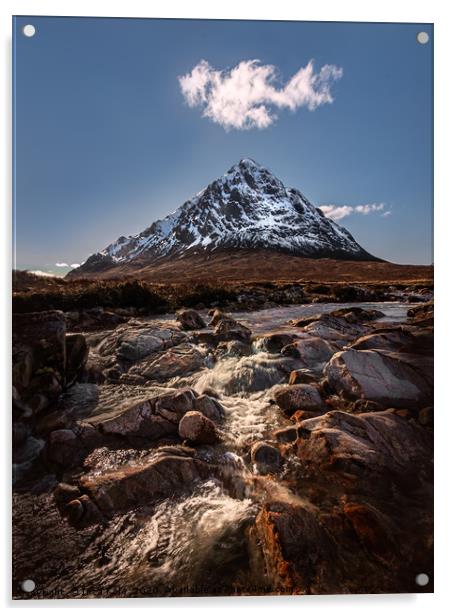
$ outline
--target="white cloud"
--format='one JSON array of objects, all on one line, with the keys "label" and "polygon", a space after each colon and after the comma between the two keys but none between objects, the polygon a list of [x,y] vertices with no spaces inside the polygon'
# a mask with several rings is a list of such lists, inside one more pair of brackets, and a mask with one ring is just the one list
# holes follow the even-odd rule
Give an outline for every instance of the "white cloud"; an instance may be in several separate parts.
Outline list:
[{"label": "white cloud", "polygon": [[55,263],[55,266],[60,268],[67,267],[68,267],[68,264],[64,262],[58,263],[59,262]]},{"label": "white cloud", "polygon": [[391,214],[391,210],[385,210],[385,203],[372,203],[370,204],[366,204],[354,206],[346,205],[322,205],[318,207],[325,215],[333,220],[339,220],[354,213],[365,215],[377,212],[382,212],[381,216],[386,217]]},{"label": "white cloud", "polygon": [[359,205],[355,207],[355,211],[362,214],[367,215],[370,213],[376,212],[378,211],[382,211],[385,207],[383,203],[375,204],[377,203],[373,203],[371,204]]},{"label": "white cloud", "polygon": [[245,130],[255,128],[263,129],[274,123],[277,118],[274,110],[285,108],[295,111],[298,107],[306,107],[311,111],[324,104],[334,102],[330,90],[332,82],[342,77],[343,69],[334,65],[325,65],[315,74],[312,60],[304,67],[300,68],[284,86],[278,88],[278,76],[276,67],[272,65],[262,65],[259,60],[251,60],[243,61],[233,68],[225,70],[216,70],[205,60],[201,60],[190,72],[178,78],[182,93],[189,106],[202,108],[202,115],[223,126],[226,130],[233,129]]},{"label": "white cloud", "polygon": [[79,263],[73,263],[69,266],[72,268],[76,268],[80,267],[81,264]]},{"label": "white cloud", "polygon": [[353,206],[343,205],[344,206],[328,205],[323,205],[318,207],[327,217],[333,220],[340,220],[345,217],[350,215],[354,210]]}]

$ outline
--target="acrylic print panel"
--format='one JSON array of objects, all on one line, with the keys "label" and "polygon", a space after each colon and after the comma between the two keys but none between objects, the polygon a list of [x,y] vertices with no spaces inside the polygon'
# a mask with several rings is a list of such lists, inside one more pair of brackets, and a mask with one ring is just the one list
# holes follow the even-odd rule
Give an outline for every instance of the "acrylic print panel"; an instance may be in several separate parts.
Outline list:
[{"label": "acrylic print panel", "polygon": [[432,382],[433,288],[432,247],[432,25],[394,24],[18,17],[14,18],[14,179],[15,249],[13,309],[13,594],[15,598],[55,598],[432,592],[432,478],[433,401]]}]

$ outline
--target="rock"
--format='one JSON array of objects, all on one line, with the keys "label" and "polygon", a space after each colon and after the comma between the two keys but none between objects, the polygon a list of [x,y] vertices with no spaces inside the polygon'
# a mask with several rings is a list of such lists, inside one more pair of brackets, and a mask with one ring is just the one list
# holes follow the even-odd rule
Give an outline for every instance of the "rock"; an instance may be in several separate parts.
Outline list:
[{"label": "rock", "polygon": [[124,466],[112,471],[108,471],[102,474],[86,475],[80,479],[81,487],[90,497],[102,513],[109,515],[144,504],[149,505],[159,499],[174,495],[178,491],[185,490],[193,482],[202,478],[206,478],[212,471],[210,466],[203,461],[196,458],[194,450],[182,447],[160,448],[151,454],[137,466]]},{"label": "rock", "polygon": [[309,337],[299,338],[296,342],[294,342],[286,346],[281,350],[283,354],[300,359],[305,365],[310,366],[317,364],[325,363],[338,351],[339,347],[334,343],[323,340],[318,337]]},{"label": "rock", "polygon": [[205,366],[206,354],[199,349],[189,344],[181,344],[152,359],[146,359],[135,365],[129,370],[129,374],[143,376],[146,380],[151,381],[165,382],[172,378],[179,376],[186,376],[200,369]]},{"label": "rock", "polygon": [[251,460],[257,472],[261,474],[265,474],[271,472],[275,472],[280,469],[282,462],[281,456],[278,448],[266,442],[256,442],[251,449]]},{"label": "rock", "polygon": [[347,322],[352,323],[357,323],[365,321],[370,321],[383,318],[385,313],[375,309],[365,309],[357,306],[349,307],[351,306],[343,308],[337,309],[328,314],[334,317],[340,317],[344,318]]},{"label": "rock", "polygon": [[[309,465],[318,472],[322,468],[356,474],[361,478],[365,472],[370,476],[389,474],[394,480],[397,475],[404,476],[409,468],[412,473],[419,472],[420,466],[430,462],[429,447],[430,440],[425,435],[426,431],[416,424],[398,415],[392,410],[353,415],[342,411],[331,411],[319,417],[302,421],[300,427],[308,433],[309,438],[300,439],[298,447],[298,456],[304,464]],[[372,490],[371,484],[367,489]]]},{"label": "rock", "polygon": [[102,519],[102,515],[99,509],[95,503],[91,499],[88,495],[84,494],[78,498],[82,505],[83,509],[83,513],[81,521],[84,528],[85,527],[99,523]]},{"label": "rock", "polygon": [[207,395],[201,395],[195,400],[194,405],[194,410],[201,412],[205,416],[215,422],[219,422],[224,419],[225,412],[223,407],[218,400]]},{"label": "rock", "polygon": [[193,330],[204,329],[206,325],[205,321],[197,311],[192,309],[181,309],[176,314],[176,319],[184,330]]},{"label": "rock", "polygon": [[412,308],[407,311],[408,323],[420,327],[433,327],[434,321],[434,304],[433,300]]},{"label": "rock", "polygon": [[218,343],[217,351],[222,355],[233,357],[238,357],[247,356],[251,354],[251,347],[248,343],[241,342],[238,340],[231,340]]},{"label": "rock", "polygon": [[124,359],[128,361],[135,362],[144,358],[163,349],[165,344],[164,340],[150,332],[131,331],[123,334],[118,342],[117,351],[117,359]]},{"label": "rock", "polygon": [[13,314],[13,383],[20,395],[30,387],[34,376],[38,370],[46,370],[52,373],[60,383],[64,384],[66,358],[66,348],[65,344],[66,324],[63,313],[56,311],[46,311],[33,313]]},{"label": "rock", "polygon": [[74,499],[68,503],[65,507],[65,513],[67,517],[69,523],[73,525],[77,525],[81,520],[83,516],[84,512],[84,508],[82,502],[78,499]]},{"label": "rock", "polygon": [[292,385],[305,383],[310,384],[318,382],[318,378],[311,370],[303,368],[304,369],[300,369],[294,370],[290,373],[288,385]]},{"label": "rock", "polygon": [[188,411],[182,418],[179,423],[179,434],[182,439],[186,439],[196,444],[202,445],[205,444],[213,444],[219,439],[216,430],[215,425],[212,420],[197,411]]},{"label": "rock", "polygon": [[221,341],[238,340],[247,343],[250,341],[252,331],[231,317],[223,313],[219,310],[215,310],[209,325],[215,327],[214,332],[216,340]]},{"label": "rock", "polygon": [[101,414],[90,419],[90,424],[100,432],[104,434],[125,436],[129,438],[136,437],[154,440],[164,436],[177,433],[177,415],[164,416],[164,413],[158,413],[154,408],[155,401],[151,400],[142,400],[144,401],[134,403],[124,408]]},{"label": "rock", "polygon": [[66,384],[69,385],[71,384],[80,377],[82,373],[88,358],[89,350],[85,337],[81,334],[67,334],[65,339],[66,347]]},{"label": "rock", "polygon": [[56,502],[59,507],[63,506],[76,499],[78,499],[81,493],[78,487],[70,484],[64,483],[59,483],[54,490],[53,495]]},{"label": "rock", "polygon": [[104,437],[89,424],[80,423],[71,429],[67,428],[54,430],[48,435],[47,455],[47,459],[51,462],[67,468],[71,468],[80,464],[84,459],[89,451],[95,447],[100,445]]},{"label": "rock", "polygon": [[174,413],[178,416],[178,420],[188,411],[195,409],[195,403],[197,396],[196,392],[189,388],[182,388],[158,397],[155,406],[156,412],[160,412],[161,409],[165,409]]},{"label": "rock", "polygon": [[275,332],[257,336],[254,340],[256,347],[271,353],[278,353],[285,347],[296,341],[299,337],[298,335],[284,332]]},{"label": "rock", "polygon": [[409,351],[415,344],[416,339],[414,335],[408,331],[401,328],[393,328],[395,329],[379,330],[374,333],[366,335],[357,339],[350,347],[357,350],[362,350],[383,349],[399,351]]},{"label": "rock", "polygon": [[433,393],[433,382],[432,361],[430,357],[412,355],[401,353],[391,353],[384,351],[349,349],[335,354],[325,367],[324,371],[329,387],[337,393],[349,399],[365,398],[387,406],[418,408],[426,405],[431,401]]},{"label": "rock", "polygon": [[300,384],[298,385],[286,385],[275,388],[274,393],[274,398],[278,406],[284,411],[288,413],[292,413],[299,409],[311,411],[325,410],[326,406],[320,395],[319,389],[313,385],[309,384]]},{"label": "rock", "polygon": [[279,429],[274,432],[274,436],[277,441],[281,443],[288,443],[297,441],[298,435],[297,428],[294,426],[288,426],[290,427]]}]

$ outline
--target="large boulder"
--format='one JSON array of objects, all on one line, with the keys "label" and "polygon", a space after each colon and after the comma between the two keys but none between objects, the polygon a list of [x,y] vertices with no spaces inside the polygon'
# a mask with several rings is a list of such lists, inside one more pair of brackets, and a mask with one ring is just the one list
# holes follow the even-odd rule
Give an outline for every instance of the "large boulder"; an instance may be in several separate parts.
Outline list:
[{"label": "large boulder", "polygon": [[13,360],[13,383],[19,394],[27,393],[29,389],[38,387],[38,383],[33,383],[33,379],[37,377],[44,372],[51,373],[63,387],[65,383],[66,353],[66,323],[63,313],[59,311],[46,311],[44,312],[13,314],[13,336],[12,340]]},{"label": "large boulder", "polygon": [[276,387],[273,394],[276,404],[285,412],[291,414],[298,410],[317,411],[326,409],[326,405],[322,399],[320,393],[319,388],[311,384],[299,384],[297,385],[285,385]]},{"label": "large boulder", "polygon": [[422,355],[414,355],[402,353],[391,353],[386,351],[348,349],[341,352],[336,353],[325,367],[324,372],[330,388],[340,395],[352,400],[362,398],[390,406],[402,407],[406,406],[418,408],[428,405],[432,398],[433,392],[433,363],[430,357]]},{"label": "large boulder", "polygon": [[204,329],[206,325],[205,321],[197,311],[192,309],[180,309],[176,314],[176,319],[180,324],[181,328],[184,330],[193,330]]},{"label": "large boulder", "polygon": [[202,350],[190,344],[181,344],[168,350],[162,354],[145,359],[135,365],[129,370],[128,375],[135,375],[142,376],[145,381],[150,381],[165,382],[172,378],[180,376],[186,376],[206,366],[206,353]]},{"label": "large boulder", "polygon": [[[391,474],[392,478],[405,474],[409,468],[412,474],[420,470],[420,466],[430,463],[430,446],[431,436],[416,423],[410,421],[393,410],[384,411],[364,413],[356,415],[341,411],[331,411],[321,416],[303,421],[298,425],[299,433],[303,436],[298,442],[298,456],[305,465],[310,465],[312,469],[334,469],[356,474],[360,477],[365,473],[369,475],[386,475]],[[367,488],[371,491],[373,487],[369,484]]]},{"label": "large boulder", "polygon": [[183,439],[199,445],[212,444],[218,440],[218,436],[215,425],[213,421],[198,411],[188,411],[182,418],[179,423],[179,436]]}]

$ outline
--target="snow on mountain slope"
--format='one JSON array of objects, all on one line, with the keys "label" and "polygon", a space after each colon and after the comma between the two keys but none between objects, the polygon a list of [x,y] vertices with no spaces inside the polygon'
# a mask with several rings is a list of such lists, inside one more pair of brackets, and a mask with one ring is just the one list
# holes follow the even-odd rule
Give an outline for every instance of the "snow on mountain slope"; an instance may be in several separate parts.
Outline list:
[{"label": "snow on mountain slope", "polygon": [[156,222],[139,234],[127,237],[123,236],[99,253],[90,256],[84,264],[73,273],[81,274],[85,271],[96,271],[122,264],[138,261],[142,264],[178,257],[198,251],[211,251],[218,249],[268,248],[307,257],[325,257],[358,260],[371,260],[375,259],[358,244],[347,230],[329,219],[308,201],[299,190],[287,187],[269,171],[249,158],[242,160],[167,217]]}]

